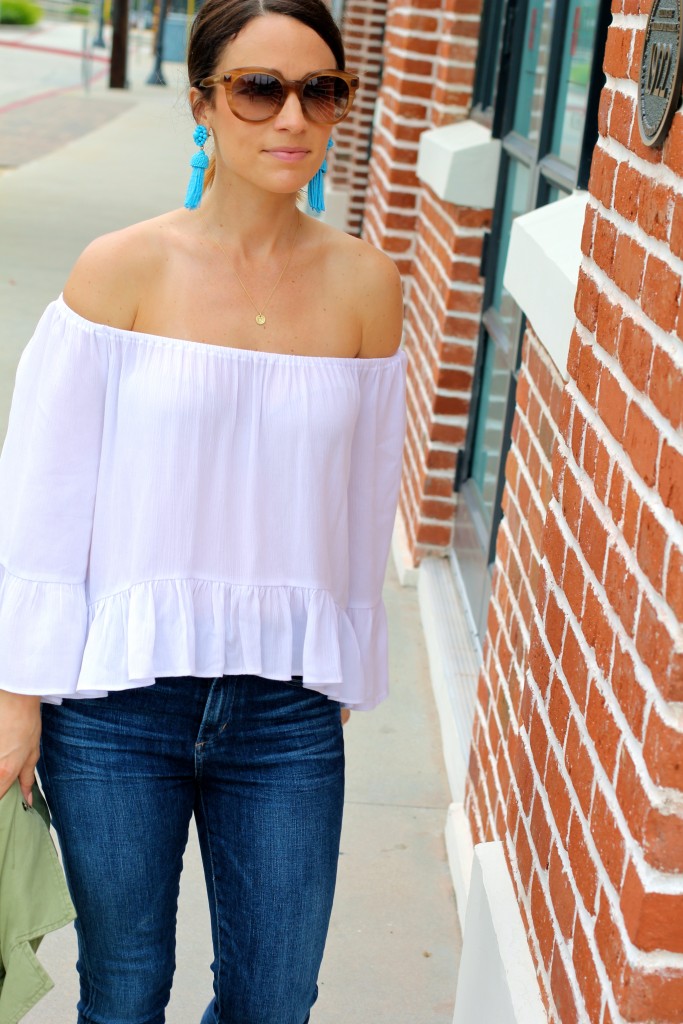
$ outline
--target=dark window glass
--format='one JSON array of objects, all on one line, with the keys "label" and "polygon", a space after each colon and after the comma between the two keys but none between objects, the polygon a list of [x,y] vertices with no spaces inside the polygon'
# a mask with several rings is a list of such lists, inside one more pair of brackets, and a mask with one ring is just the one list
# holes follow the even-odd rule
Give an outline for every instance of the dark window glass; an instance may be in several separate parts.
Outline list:
[{"label": "dark window glass", "polygon": [[482,111],[491,113],[495,98],[500,65],[500,53],[504,23],[504,0],[485,0],[482,16],[474,91],[474,105]]},{"label": "dark window glass", "polygon": [[578,166],[585,124],[597,21],[599,9],[599,0],[570,0],[567,32],[564,40],[564,44],[552,144],[552,151],[573,168]]}]

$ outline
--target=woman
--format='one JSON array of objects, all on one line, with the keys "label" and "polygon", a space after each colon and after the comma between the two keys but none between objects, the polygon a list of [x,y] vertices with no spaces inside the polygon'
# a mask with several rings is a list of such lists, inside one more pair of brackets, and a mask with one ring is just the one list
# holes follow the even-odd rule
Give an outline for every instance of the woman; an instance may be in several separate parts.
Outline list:
[{"label": "woman", "polygon": [[[190,100],[200,148],[186,207],[99,239],[82,253],[60,297],[46,312],[21,360],[0,472],[0,796],[17,776],[27,798],[37,762],[42,702],[41,778],[50,805],[78,918],[81,1024],[156,1024],[163,1021],[173,976],[175,915],[182,858],[192,814],[196,817],[210,901],[214,947],[214,996],[202,1024],[305,1024],[313,1003],[334,892],[343,799],[342,708],[371,709],[387,693],[386,622],[380,594],[398,493],[404,426],[405,357],[399,350],[402,310],[400,281],[392,261],[368,245],[298,212],[297,196],[323,165],[333,125],[348,113],[357,79],[345,73],[342,41],[323,0],[206,0],[195,22],[189,45]],[[211,138],[214,156],[200,204],[204,135]]]}]

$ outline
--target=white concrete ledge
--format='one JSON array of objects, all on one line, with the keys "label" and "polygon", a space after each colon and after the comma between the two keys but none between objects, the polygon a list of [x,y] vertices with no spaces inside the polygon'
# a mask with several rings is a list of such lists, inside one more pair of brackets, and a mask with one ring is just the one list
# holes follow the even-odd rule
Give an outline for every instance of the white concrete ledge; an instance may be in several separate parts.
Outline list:
[{"label": "white concrete ledge", "polygon": [[456,898],[456,905],[462,934],[465,934],[466,912],[471,876],[474,849],[469,823],[462,803],[452,803],[448,809],[445,831],[445,839],[450,872]]},{"label": "white concrete ledge", "polygon": [[425,131],[420,138],[418,156],[417,174],[420,180],[428,184],[440,199],[454,204],[486,209],[493,208],[500,156],[500,140],[491,139],[491,131],[474,120],[465,120],[457,123]]},{"label": "white concrete ledge", "polygon": [[419,567],[414,566],[410,553],[405,525],[401,512],[397,510],[392,538],[392,556],[399,580],[402,586],[417,587],[419,578]]},{"label": "white concrete ledge", "polygon": [[501,841],[475,845],[463,943],[456,997],[453,1024],[472,1024],[477,1021],[492,1024],[548,1024],[539,991],[534,967]]},{"label": "white concrete ledge", "polygon": [[504,276],[504,285],[524,313],[563,378],[568,380],[567,361],[570,341],[575,322],[574,304],[581,260],[581,240],[588,195],[584,190],[515,218],[513,223]]}]

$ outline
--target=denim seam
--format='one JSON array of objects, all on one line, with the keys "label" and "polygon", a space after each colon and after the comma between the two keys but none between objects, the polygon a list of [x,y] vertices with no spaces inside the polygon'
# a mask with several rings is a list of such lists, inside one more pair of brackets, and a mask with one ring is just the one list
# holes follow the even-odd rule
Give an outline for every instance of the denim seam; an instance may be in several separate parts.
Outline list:
[{"label": "denim seam", "polygon": [[205,823],[206,844],[211,868],[211,880],[216,921],[216,940],[215,958],[217,963],[214,986],[214,996],[218,1012],[218,1019],[221,1020],[221,974],[223,961],[222,952],[222,924],[220,916],[220,907],[216,885],[215,864],[210,830],[203,790],[199,786],[199,796]]}]

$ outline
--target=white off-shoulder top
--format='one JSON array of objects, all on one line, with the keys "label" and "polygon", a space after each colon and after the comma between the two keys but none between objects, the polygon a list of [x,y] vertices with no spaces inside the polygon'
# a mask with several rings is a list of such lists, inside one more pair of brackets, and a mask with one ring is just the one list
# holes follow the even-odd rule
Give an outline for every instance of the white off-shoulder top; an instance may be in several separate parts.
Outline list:
[{"label": "white off-shoulder top", "polygon": [[399,488],[405,427],[405,353],[370,359],[291,355],[224,347],[122,330],[86,321],[59,298],[48,307],[19,363],[6,440],[0,459],[0,689],[38,695],[51,702],[153,684],[157,677],[190,675],[213,678],[228,674],[251,674],[282,680],[303,676],[303,684],[355,709],[372,709],[387,693],[387,629],[382,590]]}]

